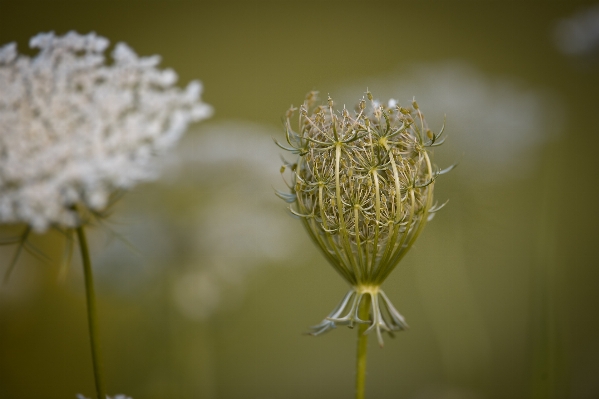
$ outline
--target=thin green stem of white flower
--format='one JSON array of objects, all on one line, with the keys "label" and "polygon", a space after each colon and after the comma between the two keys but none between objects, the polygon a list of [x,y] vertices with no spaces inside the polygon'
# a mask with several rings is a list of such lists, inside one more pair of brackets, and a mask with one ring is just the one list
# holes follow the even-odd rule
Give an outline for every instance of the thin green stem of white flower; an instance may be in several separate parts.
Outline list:
[{"label": "thin green stem of white flower", "polygon": [[83,225],[76,229],[81,252],[84,273],[86,296],[88,321],[91,350],[97,399],[106,399],[101,368],[100,349],[98,330],[97,313],[95,295],[90,257],[86,238]]},{"label": "thin green stem of white flower", "polygon": [[[356,366],[356,399],[365,399],[366,366],[366,362],[368,337],[365,333],[368,327],[368,324],[358,324],[358,331],[357,359]],[[358,314],[359,319],[364,320],[369,320],[369,312],[371,304],[371,298],[370,294],[367,294],[362,297]]]}]

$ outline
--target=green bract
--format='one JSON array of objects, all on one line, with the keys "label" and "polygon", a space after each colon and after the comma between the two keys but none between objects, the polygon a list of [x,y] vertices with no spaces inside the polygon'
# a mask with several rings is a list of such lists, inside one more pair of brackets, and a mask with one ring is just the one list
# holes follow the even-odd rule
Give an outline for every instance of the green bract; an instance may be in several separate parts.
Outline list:
[{"label": "green bract", "polygon": [[[291,121],[296,110],[293,106],[287,113],[286,124],[287,145],[276,144],[298,156],[297,164],[286,163],[282,170],[291,169],[292,181],[288,184],[290,192],[276,192],[280,197],[289,203],[291,212],[300,217],[310,236],[333,267],[353,287],[324,321],[312,328],[312,334],[317,335],[333,328],[338,324],[352,326],[356,323],[372,324],[366,332],[376,330],[379,342],[383,344],[381,331],[389,332],[406,329],[408,325],[379,287],[411,247],[427,222],[441,206],[433,205],[433,191],[436,178],[450,169],[440,170],[434,167],[430,158],[430,148],[443,143],[443,127],[438,134],[429,129],[416,102],[409,108],[403,108],[391,100],[386,107],[374,101],[370,92],[366,92],[370,107],[366,106],[367,99],[361,99],[355,110],[335,110],[333,101],[329,96],[327,105],[317,105],[317,92],[310,92],[299,110],[298,131],[292,130]],[[358,309],[364,294],[371,297],[371,320],[361,320],[358,316]]]}]

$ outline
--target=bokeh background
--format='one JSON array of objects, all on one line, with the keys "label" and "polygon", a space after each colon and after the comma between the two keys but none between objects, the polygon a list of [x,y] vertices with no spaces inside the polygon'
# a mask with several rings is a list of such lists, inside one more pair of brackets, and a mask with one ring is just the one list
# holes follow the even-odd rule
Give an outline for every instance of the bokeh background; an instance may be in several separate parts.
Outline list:
[{"label": "bokeh background", "polygon": [[[125,41],[140,55],[161,54],[163,67],[176,69],[182,85],[195,78],[204,82],[204,99],[216,109],[212,119],[192,127],[178,149],[163,160],[165,172],[159,181],[137,187],[121,200],[111,218],[91,230],[106,378],[109,394],[125,393],[136,399],[189,398],[350,398],[354,389],[355,330],[341,328],[317,338],[301,334],[328,314],[347,289],[272,191],[285,188],[279,174],[280,152],[270,137],[283,138],[281,119],[290,104],[299,105],[310,89],[330,94],[339,103],[354,104],[368,88],[382,101],[392,97],[407,105],[415,95],[431,126],[440,127],[446,114],[448,141],[435,151],[435,162],[443,167],[459,160],[459,167],[437,181],[436,197],[450,202],[427,227],[416,245],[383,286],[412,328],[380,347],[370,340],[366,396],[373,398],[599,398],[599,280],[598,229],[599,3],[574,1],[502,2],[320,2],[39,1],[0,1],[0,44],[16,41],[21,52],[30,54],[28,39],[39,32],[95,31],[114,42]],[[63,260],[65,238],[56,231],[30,240],[49,260],[43,261],[24,252],[7,284],[0,285],[0,399],[67,398],[94,393],[79,254],[68,267]],[[0,273],[5,274],[16,247],[0,247]],[[18,235],[24,226],[3,226],[2,239]]]}]

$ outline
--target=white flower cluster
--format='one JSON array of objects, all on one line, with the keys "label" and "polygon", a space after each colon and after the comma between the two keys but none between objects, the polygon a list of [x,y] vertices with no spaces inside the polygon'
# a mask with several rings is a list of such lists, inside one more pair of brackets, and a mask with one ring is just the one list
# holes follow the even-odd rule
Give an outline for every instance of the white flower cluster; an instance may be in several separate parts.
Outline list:
[{"label": "white flower cluster", "polygon": [[[107,395],[106,398],[107,399],[133,399],[123,394],[117,394],[116,396],[112,397],[111,397]],[[88,398],[80,394],[77,394],[77,399],[88,399]]]},{"label": "white flower cluster", "polygon": [[73,206],[99,212],[106,207],[110,194],[119,189],[128,189],[138,182],[156,178],[156,170],[152,166],[153,158],[175,144],[191,122],[208,118],[212,112],[211,107],[200,100],[201,84],[196,81],[190,83],[184,91],[176,87],[177,75],[172,69],[158,70],[160,56],[140,57],[124,43],[117,43],[112,53],[112,61],[106,62],[104,52],[109,45],[108,40],[93,33],[85,35],[70,32],[62,37],[50,33],[39,34],[31,39],[30,46],[40,50],[34,58],[18,54],[14,42],[0,48],[0,222],[25,222],[41,233],[51,225],[75,227],[81,222]]}]

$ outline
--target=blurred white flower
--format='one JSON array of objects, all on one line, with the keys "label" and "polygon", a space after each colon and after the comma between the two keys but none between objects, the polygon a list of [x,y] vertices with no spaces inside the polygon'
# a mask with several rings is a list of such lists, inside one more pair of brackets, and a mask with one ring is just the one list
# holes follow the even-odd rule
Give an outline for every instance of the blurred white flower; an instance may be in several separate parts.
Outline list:
[{"label": "blurred white flower", "polygon": [[[280,202],[273,194],[272,183],[281,179],[278,172],[280,160],[273,153],[272,142],[269,137],[275,137],[279,132],[267,126],[248,123],[229,122],[209,125],[202,135],[188,135],[177,153],[177,163],[169,170],[165,171],[164,181],[177,182],[176,176],[180,176],[177,184],[183,184],[181,177],[191,178],[204,189],[203,204],[190,211],[187,216],[193,224],[187,265],[173,281],[172,293],[175,306],[186,316],[191,319],[205,320],[223,308],[232,307],[239,303],[250,280],[268,265],[295,265],[298,255],[292,243],[297,242],[299,234],[289,227],[295,220],[286,216],[284,210],[275,206]],[[202,169],[202,175],[193,172]]]},{"label": "blurred white flower", "polygon": [[[132,399],[132,398],[123,394],[118,394],[112,397],[111,397],[107,395],[106,398],[109,399]],[[80,394],[77,394],[77,399],[88,399],[88,398]]]},{"label": "blurred white flower", "polygon": [[426,110],[426,118],[431,128],[438,129],[444,122],[444,115],[447,115],[445,131],[449,139],[444,145],[445,149],[435,160],[440,165],[447,165],[459,161],[460,175],[488,181],[510,178],[525,178],[534,173],[541,147],[557,137],[563,125],[563,113],[566,108],[555,95],[546,89],[529,87],[519,80],[489,75],[464,61],[449,61],[435,64],[417,64],[406,70],[389,76],[370,77],[363,82],[358,81],[335,91],[343,102],[351,100],[354,93],[368,85],[370,90],[382,98],[390,97],[399,92],[408,96],[417,95],[419,105]]},{"label": "blurred white flower", "polygon": [[[122,210],[112,218],[126,222],[115,227],[119,234],[126,237],[142,256],[134,254],[129,247],[116,240],[97,256],[98,281],[123,295],[128,295],[137,287],[141,290],[157,281],[168,281],[172,305],[186,317],[195,320],[206,320],[223,310],[234,309],[263,272],[274,266],[302,265],[307,256],[298,242],[309,242],[300,230],[291,228],[298,222],[289,216],[274,193],[273,185],[280,181],[280,160],[273,149],[272,139],[281,133],[278,129],[249,122],[227,122],[202,124],[196,131],[192,129],[182,140],[180,145],[163,159],[166,164],[159,180],[138,189],[121,202]],[[176,204],[172,207],[161,206],[166,202]]]},{"label": "blurred white flower", "polygon": [[0,222],[25,222],[41,233],[52,225],[75,227],[81,223],[74,206],[94,212],[103,210],[107,205],[110,194],[119,189],[127,189],[139,182],[156,178],[156,169],[151,166],[154,157],[175,144],[191,122],[210,117],[211,107],[200,101],[201,84],[194,80],[183,90],[174,86],[178,76],[173,70],[157,70],[160,56],[139,57],[125,43],[118,43],[112,52],[112,59],[107,63],[104,53],[109,44],[108,40],[93,33],[85,35],[70,32],[62,37],[50,33],[39,34],[31,39],[30,46],[40,50],[34,58],[18,54],[14,42],[0,48]]},{"label": "blurred white flower", "polygon": [[558,48],[563,54],[575,56],[590,56],[599,54],[599,4],[580,10],[569,17],[559,20],[555,27],[554,34],[555,43]]}]

